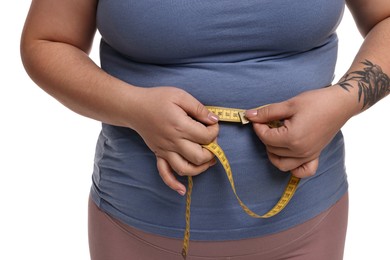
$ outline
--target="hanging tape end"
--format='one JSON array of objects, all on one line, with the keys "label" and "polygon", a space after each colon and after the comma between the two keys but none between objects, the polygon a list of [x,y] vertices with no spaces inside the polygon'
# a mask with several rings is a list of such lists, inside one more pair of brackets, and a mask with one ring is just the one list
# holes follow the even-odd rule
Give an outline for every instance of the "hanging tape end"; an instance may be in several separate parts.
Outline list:
[{"label": "hanging tape end", "polygon": [[184,260],[186,260],[187,256],[186,250],[183,248],[181,254]]}]

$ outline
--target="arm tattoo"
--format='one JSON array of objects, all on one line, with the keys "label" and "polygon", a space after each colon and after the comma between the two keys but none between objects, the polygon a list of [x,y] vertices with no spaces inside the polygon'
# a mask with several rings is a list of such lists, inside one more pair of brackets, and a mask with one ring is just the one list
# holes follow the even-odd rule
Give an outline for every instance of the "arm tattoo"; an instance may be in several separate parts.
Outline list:
[{"label": "arm tattoo", "polygon": [[350,83],[352,80],[357,81],[359,90],[358,93],[358,102],[363,101],[362,109],[370,107],[378,101],[390,93],[390,80],[389,76],[382,72],[381,66],[376,65],[366,59],[363,63],[366,67],[359,71],[354,71],[346,74],[338,83],[344,90],[349,91],[349,88],[354,88]]}]

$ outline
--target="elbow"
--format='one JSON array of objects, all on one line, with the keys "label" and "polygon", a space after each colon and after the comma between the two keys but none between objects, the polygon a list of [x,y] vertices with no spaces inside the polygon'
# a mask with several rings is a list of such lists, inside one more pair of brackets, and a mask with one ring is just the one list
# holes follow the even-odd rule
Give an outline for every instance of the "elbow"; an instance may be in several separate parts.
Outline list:
[{"label": "elbow", "polygon": [[28,57],[29,51],[28,51],[30,46],[29,41],[24,37],[26,36],[22,35],[20,41],[19,49],[20,53],[20,56],[23,66],[26,68],[28,64]]},{"label": "elbow", "polygon": [[21,36],[19,46],[19,50],[21,61],[28,75],[31,77],[31,70],[32,64],[30,55],[32,47],[32,41],[26,37],[25,33],[23,32]]},{"label": "elbow", "polygon": [[42,80],[47,72],[48,68],[45,64],[45,56],[48,56],[46,51],[47,47],[44,42],[38,39],[33,39],[35,38],[29,36],[22,33],[19,46],[20,58],[24,68],[27,74],[36,85],[41,86]]},{"label": "elbow", "polygon": [[34,40],[29,39],[24,35],[22,34],[20,41],[19,49],[21,61],[28,76],[35,82],[36,82],[36,77],[34,71],[35,71],[34,66],[35,68],[34,64],[38,64],[37,63],[33,54],[35,51],[34,45]]}]

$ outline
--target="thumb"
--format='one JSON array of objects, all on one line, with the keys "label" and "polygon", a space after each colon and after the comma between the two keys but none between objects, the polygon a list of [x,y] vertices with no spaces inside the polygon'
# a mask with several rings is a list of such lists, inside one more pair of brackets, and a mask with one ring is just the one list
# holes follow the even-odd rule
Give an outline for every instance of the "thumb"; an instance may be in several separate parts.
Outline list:
[{"label": "thumb", "polygon": [[190,116],[196,120],[206,124],[211,125],[217,123],[219,120],[218,116],[213,113],[206,108],[208,107],[205,106],[196,99],[190,95],[186,95],[188,96],[183,97],[180,104],[179,104],[186,113]]},{"label": "thumb", "polygon": [[293,115],[293,113],[291,109],[291,106],[286,101],[284,102],[276,103],[268,105],[263,106],[256,109],[253,109],[245,111],[245,117],[250,121],[256,123],[263,123],[263,124],[275,121],[280,121],[289,118]]},{"label": "thumb", "polygon": [[315,159],[305,163],[295,169],[291,170],[291,173],[295,176],[299,178],[303,178],[313,176],[316,172],[318,168],[319,164],[319,158],[315,158]]}]

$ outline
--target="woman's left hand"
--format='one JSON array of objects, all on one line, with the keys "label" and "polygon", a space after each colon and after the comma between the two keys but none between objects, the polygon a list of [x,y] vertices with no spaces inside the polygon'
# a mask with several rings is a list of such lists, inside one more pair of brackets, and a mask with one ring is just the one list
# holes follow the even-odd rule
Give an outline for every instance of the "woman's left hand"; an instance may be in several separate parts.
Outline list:
[{"label": "woman's left hand", "polygon": [[[314,175],[318,167],[319,156],[324,147],[328,144],[340,129],[353,114],[350,104],[350,98],[346,91],[339,86],[335,85],[329,87],[305,92],[284,102],[271,104],[256,110],[250,110],[246,111],[246,116],[253,124],[254,130],[261,141],[265,144],[270,161],[279,169],[283,171],[290,171],[294,176],[302,178]],[[276,128],[270,128],[267,123],[276,120],[283,121],[283,126]]]}]

